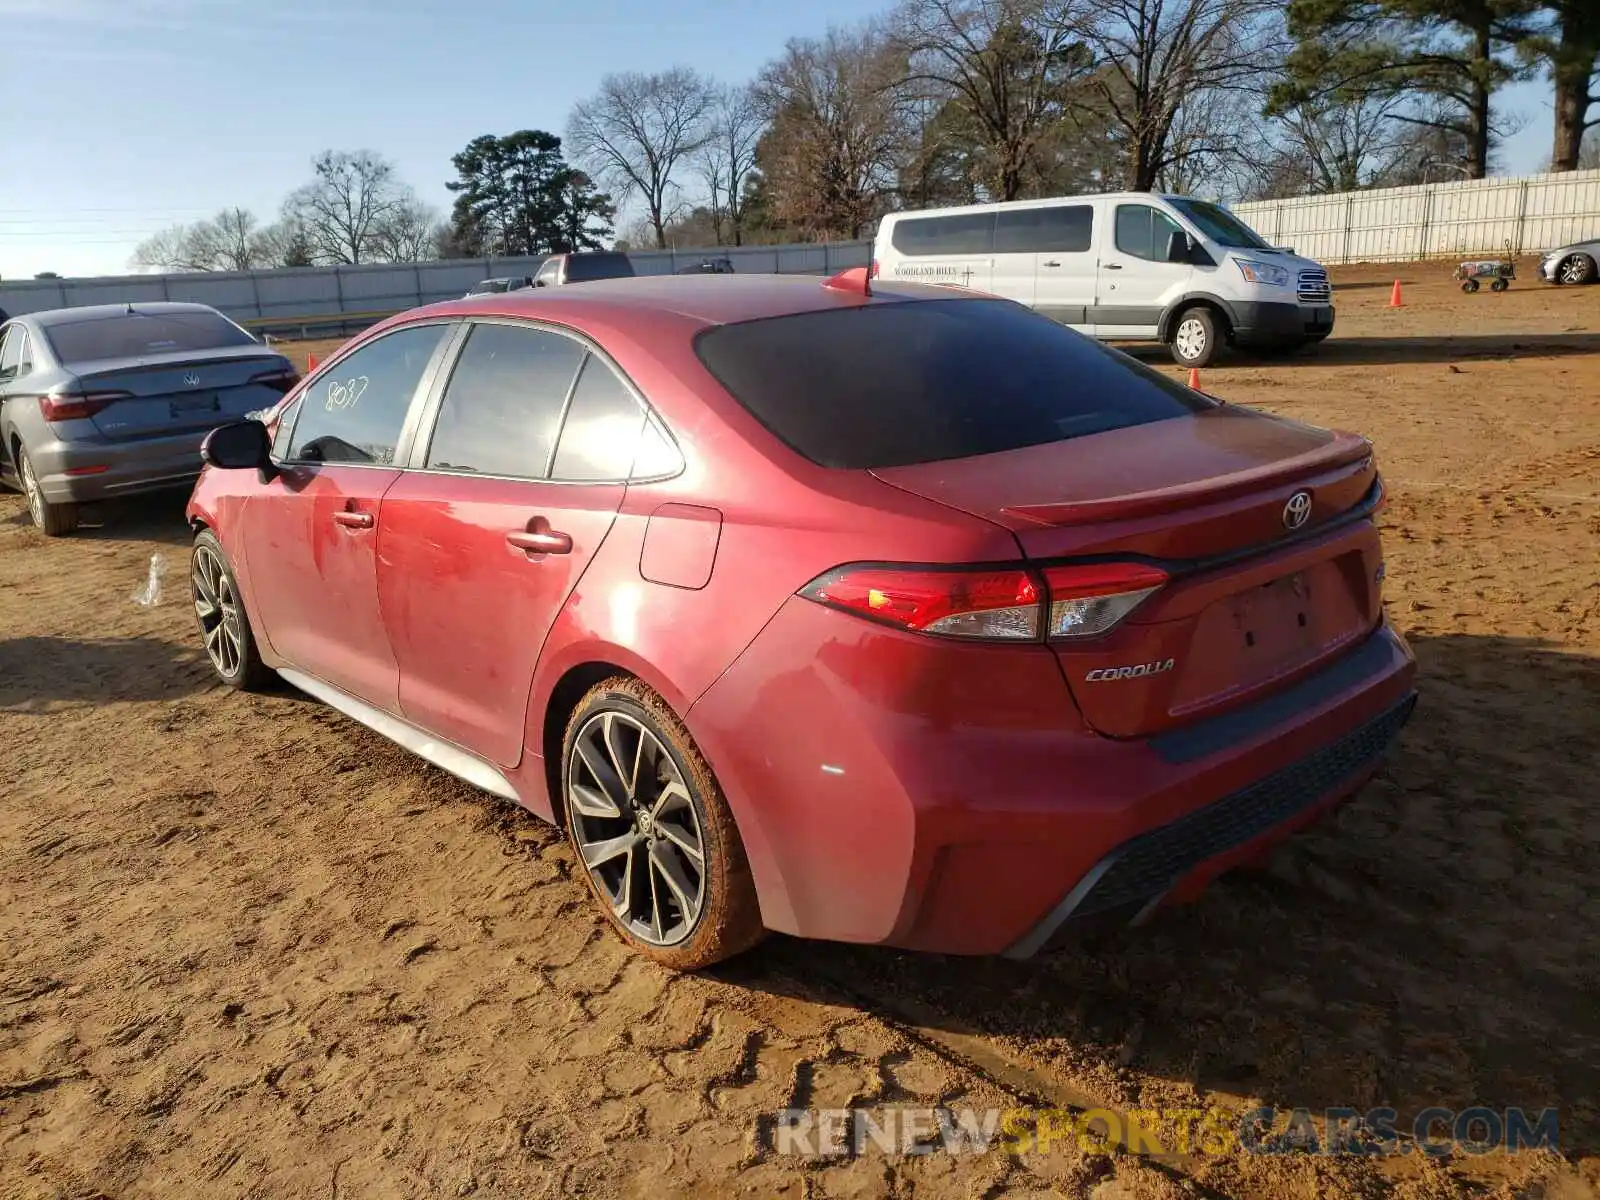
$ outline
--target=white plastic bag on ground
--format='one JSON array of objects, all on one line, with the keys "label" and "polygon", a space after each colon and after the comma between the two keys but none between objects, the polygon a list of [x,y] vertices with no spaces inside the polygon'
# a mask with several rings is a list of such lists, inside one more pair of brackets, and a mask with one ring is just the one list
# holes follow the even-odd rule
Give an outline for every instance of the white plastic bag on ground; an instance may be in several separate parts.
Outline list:
[{"label": "white plastic bag on ground", "polygon": [[149,607],[159,604],[162,598],[162,579],[166,572],[166,560],[161,554],[154,554],[150,560],[148,575],[143,586],[134,592],[132,599],[134,603],[143,607]]}]

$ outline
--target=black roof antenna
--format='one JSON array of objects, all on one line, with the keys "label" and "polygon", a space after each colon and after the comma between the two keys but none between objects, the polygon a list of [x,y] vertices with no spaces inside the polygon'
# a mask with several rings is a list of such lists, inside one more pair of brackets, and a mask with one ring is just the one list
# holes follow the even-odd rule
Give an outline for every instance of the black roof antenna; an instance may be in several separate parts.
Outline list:
[{"label": "black roof antenna", "polygon": [[129,301],[126,304],[126,314],[131,315],[136,315],[133,302]]}]

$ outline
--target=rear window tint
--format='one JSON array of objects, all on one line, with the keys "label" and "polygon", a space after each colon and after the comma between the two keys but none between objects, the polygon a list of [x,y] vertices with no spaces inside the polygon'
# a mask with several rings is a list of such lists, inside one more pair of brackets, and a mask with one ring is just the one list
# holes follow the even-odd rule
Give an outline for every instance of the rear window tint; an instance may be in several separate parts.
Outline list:
[{"label": "rear window tint", "polygon": [[968,255],[988,254],[994,252],[996,213],[988,212],[938,217],[903,218],[894,224],[891,239],[892,244],[897,251],[905,256]]},{"label": "rear window tint", "polygon": [[574,254],[567,261],[567,282],[581,282],[608,278],[631,277],[635,274],[630,259],[623,253],[596,253],[582,255]]},{"label": "rear window tint", "polygon": [[253,344],[252,337],[214,312],[134,313],[85,320],[52,322],[43,330],[57,358],[65,364],[100,360],[194,351]]},{"label": "rear window tint", "polygon": [[818,465],[847,469],[884,468],[994,453],[1182,416],[1213,405],[1149,367],[1008,301],[952,299],[865,305],[720,326],[699,334],[695,345],[701,361],[734,397],[783,442]]}]

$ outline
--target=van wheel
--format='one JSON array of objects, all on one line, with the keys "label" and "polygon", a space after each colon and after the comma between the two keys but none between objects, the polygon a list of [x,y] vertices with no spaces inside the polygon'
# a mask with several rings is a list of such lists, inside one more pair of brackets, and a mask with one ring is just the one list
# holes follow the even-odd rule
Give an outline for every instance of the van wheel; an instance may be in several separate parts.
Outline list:
[{"label": "van wheel", "polygon": [[1202,306],[1195,306],[1180,313],[1173,327],[1170,347],[1174,360],[1184,367],[1203,367],[1214,361],[1220,352],[1220,334],[1216,319],[1210,310]]},{"label": "van wheel", "polygon": [[732,815],[711,770],[684,725],[657,694],[637,680],[615,676],[590,690],[569,720],[563,743],[563,795],[569,838],[592,893],[610,924],[634,949],[668,968],[686,971],[705,967],[748,949],[764,936],[752,874]]}]

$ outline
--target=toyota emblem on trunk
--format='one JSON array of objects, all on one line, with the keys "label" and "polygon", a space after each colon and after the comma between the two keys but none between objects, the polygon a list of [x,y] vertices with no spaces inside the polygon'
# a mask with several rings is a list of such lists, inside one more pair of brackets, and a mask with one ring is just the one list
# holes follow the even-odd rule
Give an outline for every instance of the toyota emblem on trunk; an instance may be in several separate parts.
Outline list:
[{"label": "toyota emblem on trunk", "polygon": [[200,376],[196,373],[190,372],[183,377],[183,381],[185,385],[191,388],[196,388],[200,386]]},{"label": "toyota emblem on trunk", "polygon": [[1296,530],[1305,525],[1311,515],[1312,505],[1312,494],[1308,491],[1299,491],[1292,495],[1286,503],[1282,513],[1282,523],[1287,530]]}]

